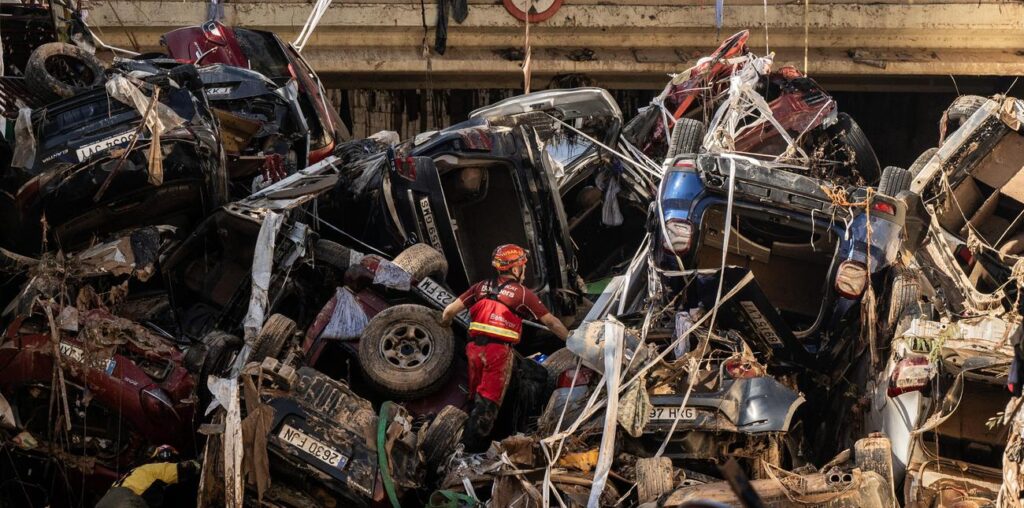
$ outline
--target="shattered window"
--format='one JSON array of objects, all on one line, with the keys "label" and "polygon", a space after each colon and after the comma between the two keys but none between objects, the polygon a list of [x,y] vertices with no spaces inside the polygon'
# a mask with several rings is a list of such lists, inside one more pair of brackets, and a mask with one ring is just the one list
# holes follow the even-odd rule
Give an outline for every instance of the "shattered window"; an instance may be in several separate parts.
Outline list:
[{"label": "shattered window", "polygon": [[273,35],[268,33],[236,28],[235,33],[236,38],[244,53],[249,60],[251,69],[271,78],[286,77],[291,75],[288,69],[288,61],[280,45]]}]

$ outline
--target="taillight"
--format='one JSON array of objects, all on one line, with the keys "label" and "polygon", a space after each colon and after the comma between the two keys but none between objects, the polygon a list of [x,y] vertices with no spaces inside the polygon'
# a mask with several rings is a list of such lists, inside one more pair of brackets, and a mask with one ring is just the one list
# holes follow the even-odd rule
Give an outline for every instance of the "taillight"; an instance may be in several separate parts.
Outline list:
[{"label": "taillight", "polygon": [[762,375],[759,369],[753,363],[740,360],[730,360],[725,363],[724,367],[727,374],[734,379],[744,379],[760,377]]},{"label": "taillight", "polygon": [[663,243],[663,247],[666,251],[680,255],[687,253],[690,249],[692,244],[693,225],[689,220],[683,219],[669,219],[666,223],[665,227],[667,236]]},{"label": "taillight", "polygon": [[872,205],[872,210],[884,213],[891,215],[895,215],[896,211],[895,206],[889,203],[882,201],[875,201]]},{"label": "taillight", "polygon": [[212,43],[223,46],[226,42],[223,32],[217,22],[210,21],[202,25],[202,28],[205,38]]},{"label": "taillight", "polygon": [[860,297],[865,290],[868,282],[868,275],[866,265],[857,261],[847,260],[840,264],[836,277],[835,286],[837,293],[843,297],[850,299],[855,299]]},{"label": "taillight", "polygon": [[694,168],[696,163],[691,159],[678,159],[673,165],[673,167],[680,168]]},{"label": "taillight", "polygon": [[395,164],[396,172],[405,179],[412,181],[416,181],[416,163],[413,157],[409,156],[404,158],[395,157]]},{"label": "taillight", "polygon": [[956,253],[957,258],[967,266],[971,266],[974,261],[974,255],[966,244],[962,244],[957,248]]},{"label": "taillight", "polygon": [[899,361],[890,377],[886,393],[890,397],[895,397],[908,392],[914,391],[927,392],[934,372],[934,368],[927,355],[911,354]]},{"label": "taillight", "polygon": [[570,388],[576,386],[582,386],[589,385],[594,374],[594,371],[581,365],[578,370],[574,367],[568,369],[562,372],[557,381],[557,388]]}]

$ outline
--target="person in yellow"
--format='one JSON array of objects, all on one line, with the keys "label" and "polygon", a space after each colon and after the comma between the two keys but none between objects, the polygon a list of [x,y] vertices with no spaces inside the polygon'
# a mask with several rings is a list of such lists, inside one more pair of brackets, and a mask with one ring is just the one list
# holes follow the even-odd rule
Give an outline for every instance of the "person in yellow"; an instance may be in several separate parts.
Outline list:
[{"label": "person in yellow", "polygon": [[134,468],[114,484],[97,504],[95,508],[156,508],[164,506],[177,506],[176,502],[168,502],[167,490],[182,483],[191,482],[198,474],[199,464],[193,460],[178,462],[178,452],[168,444],[155,449],[150,455],[151,462]]}]

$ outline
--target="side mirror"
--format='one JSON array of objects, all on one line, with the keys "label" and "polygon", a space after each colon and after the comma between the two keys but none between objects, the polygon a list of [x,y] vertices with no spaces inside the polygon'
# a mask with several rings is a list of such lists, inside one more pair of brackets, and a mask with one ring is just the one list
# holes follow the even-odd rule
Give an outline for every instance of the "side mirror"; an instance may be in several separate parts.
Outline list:
[{"label": "side mirror", "polygon": [[913,256],[923,244],[928,232],[931,222],[931,217],[921,198],[918,194],[908,190],[901,192],[895,197],[905,205],[906,211],[904,230],[907,236],[903,247]]}]

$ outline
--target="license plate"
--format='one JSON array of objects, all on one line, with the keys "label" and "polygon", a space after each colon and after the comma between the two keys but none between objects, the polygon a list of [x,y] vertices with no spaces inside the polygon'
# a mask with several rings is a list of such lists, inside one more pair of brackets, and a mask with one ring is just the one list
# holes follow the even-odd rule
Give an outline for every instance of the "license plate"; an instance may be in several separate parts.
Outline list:
[{"label": "license plate", "polygon": [[681,421],[692,421],[696,420],[697,412],[695,408],[691,407],[687,407],[683,408],[681,414],[679,407],[660,406],[651,408],[650,420],[676,420],[678,415],[680,415],[678,419]]},{"label": "license plate", "polygon": [[278,437],[293,446],[311,455],[327,465],[341,469],[346,465],[348,458],[341,453],[319,440],[310,436],[295,428],[285,424],[279,432]]},{"label": "license plate", "polygon": [[131,140],[134,131],[127,131],[88,145],[83,146],[77,149],[76,152],[79,162],[83,162],[94,155],[114,147],[126,144]]},{"label": "license plate", "polygon": [[[60,354],[66,358],[77,363],[86,364],[85,357],[85,352],[82,348],[66,342],[59,342],[59,348]],[[112,373],[116,364],[115,360],[111,359],[106,359],[92,358],[88,365],[89,367],[105,371],[108,375]]]},{"label": "license plate", "polygon": [[[434,303],[437,307],[442,309],[455,300],[456,296],[451,294],[442,286],[428,277],[426,277],[417,284],[417,288],[422,295]],[[469,314],[468,310],[464,310],[455,318],[465,324],[469,324]]]}]

